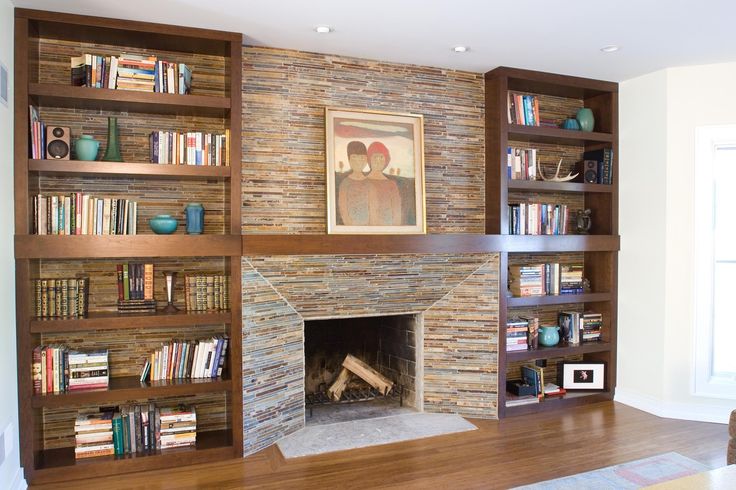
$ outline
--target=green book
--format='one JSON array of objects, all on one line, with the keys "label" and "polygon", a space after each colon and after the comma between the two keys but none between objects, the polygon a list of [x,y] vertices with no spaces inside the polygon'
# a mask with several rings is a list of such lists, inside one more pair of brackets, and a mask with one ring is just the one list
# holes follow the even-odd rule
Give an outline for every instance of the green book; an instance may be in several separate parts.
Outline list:
[{"label": "green book", "polygon": [[129,272],[128,264],[126,262],[123,266],[123,288],[124,292],[123,297],[126,301],[131,299],[130,296]]},{"label": "green book", "polygon": [[112,421],[113,437],[114,455],[124,455],[123,440],[123,428],[122,419],[120,413],[116,413],[114,416]]}]

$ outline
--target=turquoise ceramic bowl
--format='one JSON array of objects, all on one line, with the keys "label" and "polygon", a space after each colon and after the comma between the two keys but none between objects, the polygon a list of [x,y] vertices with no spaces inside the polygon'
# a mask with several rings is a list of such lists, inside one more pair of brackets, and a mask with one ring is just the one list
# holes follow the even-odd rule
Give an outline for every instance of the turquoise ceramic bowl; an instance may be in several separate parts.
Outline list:
[{"label": "turquoise ceramic bowl", "polygon": [[155,234],[171,234],[175,232],[178,226],[178,221],[174,218],[169,215],[157,215],[149,220],[149,225],[152,230]]}]

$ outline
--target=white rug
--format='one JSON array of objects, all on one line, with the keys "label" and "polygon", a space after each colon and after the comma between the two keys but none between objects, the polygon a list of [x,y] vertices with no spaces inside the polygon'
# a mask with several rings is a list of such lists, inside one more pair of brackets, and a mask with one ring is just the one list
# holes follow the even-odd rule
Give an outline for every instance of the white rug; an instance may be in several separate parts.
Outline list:
[{"label": "white rug", "polygon": [[277,444],[285,459],[292,458],[404,441],[473,430],[478,428],[458,415],[446,414],[413,413],[377,418],[367,419],[306,427],[280,440]]}]

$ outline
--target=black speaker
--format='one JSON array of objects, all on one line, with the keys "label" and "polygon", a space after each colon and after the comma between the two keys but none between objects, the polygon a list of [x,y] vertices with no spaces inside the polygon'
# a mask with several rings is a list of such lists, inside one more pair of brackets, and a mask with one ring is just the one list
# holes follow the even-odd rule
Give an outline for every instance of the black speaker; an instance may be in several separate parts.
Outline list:
[{"label": "black speaker", "polygon": [[69,128],[61,127],[47,127],[46,140],[46,155],[47,159],[53,159],[70,160],[70,132]]},{"label": "black speaker", "polygon": [[584,160],[582,163],[582,169],[583,179],[585,183],[598,183],[598,161],[594,160]]}]

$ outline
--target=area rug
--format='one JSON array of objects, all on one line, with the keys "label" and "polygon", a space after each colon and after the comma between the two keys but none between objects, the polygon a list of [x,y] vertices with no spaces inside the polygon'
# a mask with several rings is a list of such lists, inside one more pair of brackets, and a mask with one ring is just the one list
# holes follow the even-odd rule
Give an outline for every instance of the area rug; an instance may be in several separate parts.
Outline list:
[{"label": "area rug", "polygon": [[636,489],[705,471],[710,470],[707,466],[674,452],[670,452],[655,456],[570,476],[519,487],[515,490],[523,489],[536,490],[577,490],[586,489],[605,490]]},{"label": "area rug", "polygon": [[397,442],[467,431],[474,430],[478,428],[458,415],[446,414],[412,413],[379,418],[375,418],[306,427],[280,440],[277,444],[285,459],[292,458]]}]

